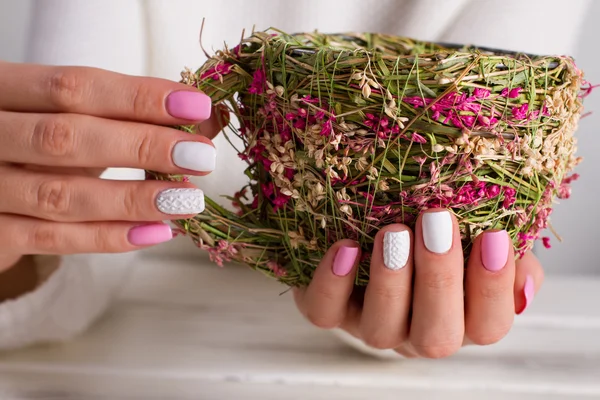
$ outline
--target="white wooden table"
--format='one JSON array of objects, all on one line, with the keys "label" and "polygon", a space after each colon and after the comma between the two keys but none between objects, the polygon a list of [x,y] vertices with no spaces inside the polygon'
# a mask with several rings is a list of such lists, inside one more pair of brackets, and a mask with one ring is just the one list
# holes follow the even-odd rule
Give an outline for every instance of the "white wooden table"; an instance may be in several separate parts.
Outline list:
[{"label": "white wooden table", "polygon": [[600,398],[600,282],[583,278],[548,278],[543,291],[526,314],[518,318],[511,334],[499,344],[484,348],[467,348],[452,358],[441,360],[382,361],[365,356],[346,346],[330,333],[310,327],[295,311],[290,294],[280,295],[283,287],[257,273],[237,267],[218,268],[195,259],[170,260],[153,257],[138,269],[131,284],[111,311],[88,332],[74,341],[58,346],[41,347],[0,355],[0,399],[72,400],[161,399],[401,399],[539,399],[579,399]]}]

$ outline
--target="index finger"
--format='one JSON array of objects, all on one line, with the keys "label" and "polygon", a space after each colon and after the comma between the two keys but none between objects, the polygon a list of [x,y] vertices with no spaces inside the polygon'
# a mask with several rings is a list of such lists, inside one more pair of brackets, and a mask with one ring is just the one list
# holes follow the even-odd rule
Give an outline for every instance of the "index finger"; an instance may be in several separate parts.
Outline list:
[{"label": "index finger", "polygon": [[211,115],[212,103],[210,98],[196,89],[187,85],[157,78],[130,76],[100,69],[85,67],[61,67],[30,64],[0,63],[0,83],[2,87],[2,96],[0,96],[0,109],[8,111],[51,113],[78,113],[113,119],[136,121],[165,125],[198,123],[209,119]]}]

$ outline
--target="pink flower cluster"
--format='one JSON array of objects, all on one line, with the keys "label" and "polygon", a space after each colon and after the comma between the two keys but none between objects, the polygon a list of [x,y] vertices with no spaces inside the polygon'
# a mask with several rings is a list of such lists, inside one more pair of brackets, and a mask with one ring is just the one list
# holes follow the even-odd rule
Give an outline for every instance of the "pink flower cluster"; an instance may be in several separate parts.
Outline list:
[{"label": "pink flower cluster", "polygon": [[422,145],[428,141],[425,138],[416,132],[413,132],[409,138],[407,135],[401,133],[401,129],[399,125],[392,122],[387,116],[380,117],[370,113],[366,113],[363,121],[363,125],[373,130],[378,138],[383,140],[400,138],[413,141]]},{"label": "pink flower cluster", "polygon": [[[262,194],[269,199],[274,208],[274,211],[277,212],[281,208],[285,207],[285,205],[290,201],[291,197],[281,193],[278,187],[275,186],[273,182],[270,182],[265,184],[261,184]],[[290,169],[286,169],[286,175],[290,170],[293,178],[294,171]]]},{"label": "pink flower cluster", "polygon": [[576,180],[579,179],[579,174],[575,173],[570,176],[563,179],[563,180],[559,186],[557,192],[557,197],[560,199],[566,199],[570,198],[571,194],[571,183]]},{"label": "pink flower cluster", "polygon": [[210,79],[215,80],[219,80],[221,77],[230,73],[233,67],[233,65],[227,62],[222,62],[204,72],[199,79],[203,80]]},{"label": "pink flower cluster", "polygon": [[490,90],[477,88],[473,91],[473,95],[469,96],[465,93],[451,92],[443,96],[439,99],[431,98],[424,98],[416,96],[403,98],[403,101],[417,108],[429,106],[433,113],[431,118],[436,121],[442,120],[444,124],[451,123],[458,128],[462,128],[489,127],[494,126],[498,123],[498,119],[494,117],[493,110],[484,108],[480,101],[490,96]]},{"label": "pink flower cluster", "polygon": [[238,249],[232,244],[225,240],[219,240],[216,246],[207,249],[209,254],[210,260],[216,263],[218,266],[223,267],[224,262],[229,262],[234,259],[238,252]]},{"label": "pink flower cluster", "polygon": [[[298,100],[301,106],[283,115],[277,106],[275,99],[276,94],[265,94],[265,104],[258,111],[264,124],[259,130],[256,144],[250,148],[247,154],[239,154],[239,157],[247,161],[261,163],[266,170],[270,171],[273,162],[269,157],[269,153],[267,149],[260,141],[266,131],[271,135],[278,134],[281,138],[281,143],[285,144],[293,139],[299,143],[303,141],[293,133],[293,128],[303,130],[315,125],[321,126],[321,135],[328,137],[333,135],[333,124],[336,118],[332,110],[324,111],[328,106],[318,99],[307,95]],[[287,205],[291,198],[280,191],[269,179],[261,185],[262,194],[272,203],[275,212]],[[261,73],[255,73],[253,82],[248,91],[258,94],[265,93],[266,77]],[[294,177],[295,169],[285,168],[284,177],[291,181]],[[240,130],[247,133],[252,127],[244,124]],[[254,199],[251,207],[258,208],[258,194]],[[319,105],[326,108],[302,107],[309,105]]]},{"label": "pink flower cluster", "polygon": [[272,261],[272,260],[267,262],[267,268],[273,272],[277,277],[282,277],[287,275],[287,273],[285,269],[275,261]]},{"label": "pink flower cluster", "polygon": [[266,89],[266,75],[263,69],[257,69],[254,73],[252,82],[248,88],[248,92],[252,94],[263,94]]},{"label": "pink flower cluster", "polygon": [[[445,124],[451,123],[458,128],[490,128],[496,126],[503,117],[494,110],[493,106],[483,104],[483,100],[492,99],[489,89],[475,88],[471,96],[466,93],[452,92],[445,95],[439,99],[431,98],[424,98],[417,96],[403,98],[403,101],[414,106],[416,108],[421,108],[429,106],[433,113],[431,118],[436,121],[440,121]],[[525,103],[511,108],[511,113],[514,120],[519,121],[537,119],[540,114],[539,110],[529,110],[529,105]],[[503,97],[510,99],[515,99],[519,97],[522,90],[521,86],[516,88],[504,88],[496,98]],[[543,105],[541,112],[542,116],[550,116],[547,106]],[[513,122],[505,118],[504,120],[509,124]]]}]

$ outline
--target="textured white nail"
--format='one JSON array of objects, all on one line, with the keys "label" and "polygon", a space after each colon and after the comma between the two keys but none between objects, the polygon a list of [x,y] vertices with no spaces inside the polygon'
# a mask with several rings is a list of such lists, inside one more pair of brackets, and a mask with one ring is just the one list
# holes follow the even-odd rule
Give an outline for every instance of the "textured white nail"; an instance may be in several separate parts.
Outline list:
[{"label": "textured white nail", "polygon": [[202,190],[193,188],[180,188],[176,189],[168,189],[159,193],[156,200],[156,207],[163,213],[171,215],[177,215],[198,214],[205,210],[205,205],[204,194]]},{"label": "textured white nail", "polygon": [[181,168],[186,169],[203,172],[208,171],[212,171],[215,169],[216,161],[216,149],[212,146],[208,144],[200,142],[179,142],[174,147],[172,157],[174,164]]},{"label": "textured white nail", "polygon": [[407,263],[410,251],[410,236],[408,231],[395,232],[389,231],[384,234],[383,245],[384,264],[389,269],[394,270],[398,270],[404,267]]},{"label": "textured white nail", "polygon": [[446,211],[440,212],[432,212],[423,214],[422,223],[423,240],[426,248],[431,252],[439,254],[443,254],[450,250],[453,240],[453,225],[450,213]]}]

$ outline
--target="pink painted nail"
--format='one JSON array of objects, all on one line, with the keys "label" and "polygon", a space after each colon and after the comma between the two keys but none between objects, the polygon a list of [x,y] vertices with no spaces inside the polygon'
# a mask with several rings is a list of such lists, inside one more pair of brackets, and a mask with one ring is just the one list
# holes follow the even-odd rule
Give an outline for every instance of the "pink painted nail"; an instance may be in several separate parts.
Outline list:
[{"label": "pink painted nail", "polygon": [[165,224],[159,224],[154,224],[138,226],[131,229],[128,234],[128,239],[131,244],[135,246],[148,246],[166,242],[172,239],[173,235],[171,227]]},{"label": "pink painted nail", "polygon": [[533,300],[535,293],[535,287],[533,278],[530,274],[526,278],[523,290],[523,293],[525,302],[523,308],[517,313],[519,314],[523,313],[529,306]]},{"label": "pink painted nail", "polygon": [[212,100],[206,95],[196,91],[178,91],[170,93],[166,100],[166,108],[169,114],[174,117],[194,121],[204,121],[210,118],[212,107]]},{"label": "pink painted nail", "polygon": [[497,272],[504,268],[507,262],[509,251],[509,238],[506,231],[501,231],[485,232],[482,237],[481,250],[481,257],[483,265],[488,271]]},{"label": "pink painted nail", "polygon": [[349,274],[353,268],[359,251],[358,247],[344,247],[339,248],[335,257],[333,264],[333,273],[338,276],[345,276]]}]

